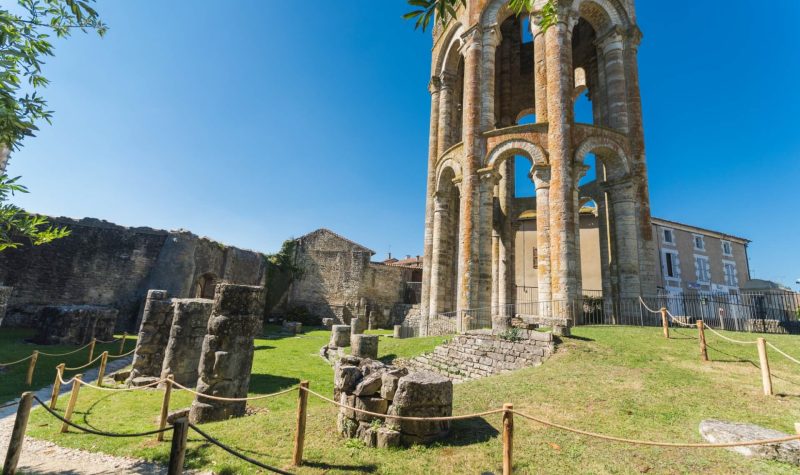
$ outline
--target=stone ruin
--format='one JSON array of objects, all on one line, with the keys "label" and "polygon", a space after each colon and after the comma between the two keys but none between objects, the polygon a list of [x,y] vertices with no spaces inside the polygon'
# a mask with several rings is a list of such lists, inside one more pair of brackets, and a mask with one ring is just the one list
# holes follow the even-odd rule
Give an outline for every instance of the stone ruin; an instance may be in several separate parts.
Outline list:
[{"label": "stone ruin", "polygon": [[112,340],[119,310],[109,307],[82,305],[66,305],[64,306],[44,306],[37,311],[38,330],[33,342],[38,344],[55,345],[84,345],[90,342],[94,338],[107,341]]},{"label": "stone ruin", "polygon": [[446,417],[452,415],[453,386],[452,381],[435,373],[425,372],[410,373],[404,368],[398,368],[367,358],[344,356],[335,364],[334,387],[334,399],[348,407],[386,415],[379,417],[360,413],[344,407],[340,408],[337,418],[337,430],[344,437],[361,439],[367,446],[384,448],[429,443],[445,437],[450,431],[450,421],[411,421],[399,420],[391,416],[432,417]]},{"label": "stone ruin", "polygon": [[175,381],[184,386],[194,386],[198,378],[198,370],[203,342],[207,331],[208,321],[212,313],[213,301],[206,299],[174,299],[173,304],[173,314],[172,323],[161,369],[160,378],[165,378],[172,374]]},{"label": "stone ruin", "polygon": [[333,325],[331,331],[331,338],[328,344],[320,349],[320,356],[321,356],[333,364],[337,359],[346,355],[346,351],[345,349],[351,345],[351,325]]},{"label": "stone ruin", "polygon": [[7,311],[8,305],[13,289],[12,287],[4,286],[0,286],[0,327],[2,327],[2,324]]},{"label": "stone ruin", "polygon": [[[217,286],[212,314],[208,322],[207,333],[204,338],[198,371],[197,391],[203,394],[219,397],[232,398],[247,397],[254,354],[254,339],[262,331],[262,320],[265,302],[264,287],[221,284]],[[193,424],[223,420],[244,415],[246,407],[246,401],[229,402],[210,399],[197,396],[190,409],[189,419]]]}]

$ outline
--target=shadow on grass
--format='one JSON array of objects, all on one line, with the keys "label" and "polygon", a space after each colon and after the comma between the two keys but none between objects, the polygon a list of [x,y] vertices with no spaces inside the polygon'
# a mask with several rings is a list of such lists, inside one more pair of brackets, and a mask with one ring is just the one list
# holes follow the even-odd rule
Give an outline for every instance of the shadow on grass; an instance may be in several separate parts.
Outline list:
[{"label": "shadow on grass", "polygon": [[450,434],[448,437],[438,442],[436,445],[454,447],[466,446],[487,441],[499,436],[499,431],[483,418],[474,418],[476,419],[458,420],[452,422]]},{"label": "shadow on grass", "polygon": [[[187,447],[185,452],[184,469],[200,469],[206,467],[211,464],[213,460],[210,450],[216,446],[207,442],[204,438],[196,437],[188,437],[187,442],[199,442],[200,445],[193,447]],[[153,456],[153,462],[166,466],[169,462],[169,452],[163,452]]]},{"label": "shadow on grass", "polygon": [[744,359],[736,355],[731,354],[721,350],[713,346],[707,344],[707,349],[715,351],[732,359],[729,360],[713,359],[714,362],[719,362],[742,363],[747,363],[759,369],[759,365],[753,361],[749,359]]},{"label": "shadow on grass", "polygon": [[592,342],[596,340],[590,338],[573,335],[566,337],[556,337],[558,338],[572,340],[583,341]]},{"label": "shadow on grass", "polygon": [[299,384],[300,379],[267,374],[251,374],[249,392],[257,394],[269,394],[277,392]]},{"label": "shadow on grass", "polygon": [[304,466],[316,468],[324,470],[334,470],[343,471],[346,473],[376,473],[378,469],[377,465],[371,464],[362,466],[358,465],[328,464],[324,462],[303,460],[303,464]]},{"label": "shadow on grass", "polygon": [[256,346],[254,347],[254,351],[265,350],[269,350],[274,349],[277,347],[266,345],[259,345],[261,346]]}]

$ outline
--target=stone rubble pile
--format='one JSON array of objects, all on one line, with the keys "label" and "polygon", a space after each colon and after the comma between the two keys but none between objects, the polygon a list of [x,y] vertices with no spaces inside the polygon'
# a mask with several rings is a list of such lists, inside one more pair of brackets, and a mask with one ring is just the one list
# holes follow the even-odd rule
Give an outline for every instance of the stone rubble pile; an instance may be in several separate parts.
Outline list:
[{"label": "stone rubble pile", "polygon": [[[344,437],[361,439],[367,446],[384,448],[433,442],[446,436],[450,429],[450,421],[412,421],[400,420],[391,416],[432,417],[446,417],[452,415],[453,386],[450,380],[437,374],[426,372],[409,373],[407,369],[390,366],[373,359],[345,356],[336,361],[334,379],[334,399],[347,407],[341,407],[337,417],[337,429]],[[348,408],[353,408],[379,414],[375,416],[361,413]]]}]

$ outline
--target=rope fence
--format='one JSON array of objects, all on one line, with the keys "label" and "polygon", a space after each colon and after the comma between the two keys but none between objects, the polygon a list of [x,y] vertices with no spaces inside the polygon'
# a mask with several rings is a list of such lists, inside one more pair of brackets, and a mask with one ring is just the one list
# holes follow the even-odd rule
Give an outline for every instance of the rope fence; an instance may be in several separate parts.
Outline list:
[{"label": "rope fence", "polygon": [[234,456],[251,464],[268,471],[275,473],[286,475],[292,475],[291,473],[262,463],[251,458],[241,453],[222,443],[206,433],[193,424],[189,423],[188,426],[206,440]]}]

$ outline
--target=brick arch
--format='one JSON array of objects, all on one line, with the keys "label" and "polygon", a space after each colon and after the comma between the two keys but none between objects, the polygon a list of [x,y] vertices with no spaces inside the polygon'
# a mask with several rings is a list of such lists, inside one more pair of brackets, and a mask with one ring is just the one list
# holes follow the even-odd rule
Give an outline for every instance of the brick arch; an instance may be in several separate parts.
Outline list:
[{"label": "brick arch", "polygon": [[571,11],[576,12],[583,18],[592,25],[598,35],[600,35],[611,29],[616,27],[627,28],[629,23],[624,8],[621,8],[617,2],[613,0],[573,0]]},{"label": "brick arch", "polygon": [[442,47],[439,51],[435,62],[434,73],[437,77],[446,71],[455,74],[458,65],[458,60],[460,56],[461,38],[461,33],[464,29],[460,23],[456,23],[450,27],[448,32],[442,43]]},{"label": "brick arch", "polygon": [[500,165],[506,160],[519,155],[525,157],[531,161],[531,173],[536,166],[546,165],[548,162],[546,153],[542,148],[535,144],[526,140],[518,139],[512,139],[499,144],[492,149],[487,156],[487,167],[499,172]]},{"label": "brick arch", "polygon": [[458,178],[462,176],[462,171],[461,164],[455,159],[451,158],[447,158],[440,163],[437,169],[436,174],[436,192],[442,191],[444,185],[442,181],[446,171],[449,170],[453,172],[454,178]]},{"label": "brick arch", "polygon": [[483,10],[481,17],[480,23],[482,27],[487,28],[497,24],[499,24],[512,14],[511,10],[508,7],[509,0],[490,0]]},{"label": "brick arch", "polygon": [[594,153],[606,168],[608,181],[629,176],[630,172],[629,160],[627,154],[622,146],[611,139],[599,137],[590,137],[585,140],[576,148],[575,157],[575,164],[582,165],[586,157],[590,153]]}]

